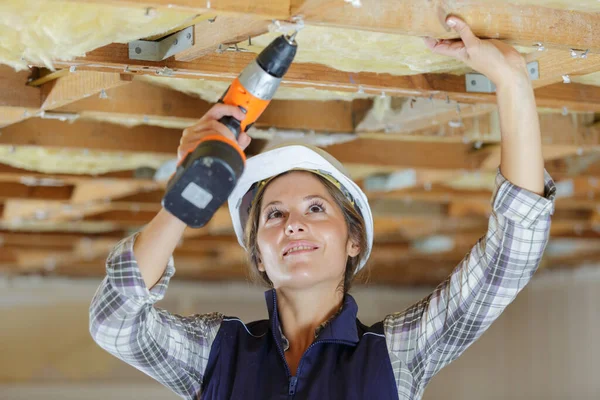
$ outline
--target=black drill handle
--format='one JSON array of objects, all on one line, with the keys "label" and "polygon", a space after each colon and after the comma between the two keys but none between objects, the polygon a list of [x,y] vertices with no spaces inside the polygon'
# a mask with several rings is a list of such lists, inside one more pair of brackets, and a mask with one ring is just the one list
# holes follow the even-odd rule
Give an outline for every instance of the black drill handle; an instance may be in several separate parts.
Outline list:
[{"label": "black drill handle", "polygon": [[219,118],[219,122],[225,125],[234,135],[236,139],[238,138],[241,132],[241,121],[240,121],[235,118],[231,116],[225,116],[220,119]]},{"label": "black drill handle", "polygon": [[[218,120],[221,123],[225,125],[234,135],[237,140],[241,132],[241,121],[238,120],[231,116],[225,116]],[[224,103],[223,100],[225,96],[229,90],[230,85],[218,101],[218,103]],[[246,110],[242,107],[239,107],[245,114]]]}]

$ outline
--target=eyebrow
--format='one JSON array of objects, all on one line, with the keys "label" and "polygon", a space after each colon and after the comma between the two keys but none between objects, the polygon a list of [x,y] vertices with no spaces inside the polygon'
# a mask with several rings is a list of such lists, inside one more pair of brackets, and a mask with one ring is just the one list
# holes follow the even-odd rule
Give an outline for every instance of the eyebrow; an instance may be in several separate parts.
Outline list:
[{"label": "eyebrow", "polygon": [[[309,195],[303,198],[303,201],[307,201],[317,198],[324,200],[324,201],[330,203],[322,196],[318,195],[314,194],[315,195]],[[263,211],[269,207],[273,205],[279,205],[283,203],[280,201],[272,201],[265,206],[263,207]]]}]

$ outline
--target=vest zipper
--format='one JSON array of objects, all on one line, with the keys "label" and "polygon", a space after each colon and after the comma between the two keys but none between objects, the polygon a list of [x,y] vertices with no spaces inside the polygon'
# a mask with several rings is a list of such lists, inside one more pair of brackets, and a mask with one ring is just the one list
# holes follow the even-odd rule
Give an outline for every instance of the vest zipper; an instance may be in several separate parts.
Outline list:
[{"label": "vest zipper", "polygon": [[297,376],[293,376],[290,378],[289,389],[289,395],[292,396],[295,394],[297,381]]},{"label": "vest zipper", "polygon": [[[300,360],[299,367],[298,365],[296,376],[292,377],[293,381],[293,388],[295,394],[295,389],[297,382],[297,376],[300,375],[305,358],[311,348],[318,344],[329,343],[338,344],[342,344],[351,345],[355,343],[347,341],[341,340],[331,339],[329,340],[324,340],[313,342],[306,350],[302,356]],[[290,395],[294,394],[291,392],[292,386],[292,381],[290,381]]]},{"label": "vest zipper", "polygon": [[[292,376],[288,365],[282,348],[278,345],[276,346],[284,364],[287,375],[289,379],[288,393],[290,397],[291,396],[295,395],[298,378],[297,378],[300,374],[301,368],[304,362],[304,359],[309,350],[314,346],[318,344],[325,343],[334,343],[351,345],[355,343],[341,340],[332,340],[325,340],[317,341],[311,344],[304,353],[301,358],[297,371],[296,376]],[[273,297],[273,309],[277,311],[276,299],[277,298]],[[276,343],[278,343],[276,333],[272,328],[273,335]]]}]

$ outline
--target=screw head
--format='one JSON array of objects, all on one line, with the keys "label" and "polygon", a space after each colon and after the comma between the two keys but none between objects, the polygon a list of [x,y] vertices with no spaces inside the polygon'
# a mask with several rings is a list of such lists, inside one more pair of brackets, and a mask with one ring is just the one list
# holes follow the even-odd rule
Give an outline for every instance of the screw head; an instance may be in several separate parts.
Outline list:
[{"label": "screw head", "polygon": [[178,39],[175,39],[174,44],[175,45],[179,44],[178,43]]},{"label": "screw head", "polygon": [[135,53],[137,54],[141,54],[142,51],[140,47],[136,47],[135,49]]},{"label": "screw head", "polygon": [[189,31],[186,35],[186,37],[188,40],[192,38],[192,36],[190,32]]},{"label": "screw head", "polygon": [[474,80],[472,80],[471,83],[472,86],[476,86],[476,81]]}]

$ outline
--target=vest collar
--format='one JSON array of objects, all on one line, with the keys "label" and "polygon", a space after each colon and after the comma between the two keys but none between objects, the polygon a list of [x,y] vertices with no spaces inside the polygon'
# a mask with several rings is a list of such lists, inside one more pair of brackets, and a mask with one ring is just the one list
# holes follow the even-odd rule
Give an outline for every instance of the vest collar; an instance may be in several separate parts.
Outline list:
[{"label": "vest collar", "polygon": [[[323,329],[321,329],[315,341],[334,340],[338,340],[353,344],[358,343],[358,334],[356,318],[357,317],[358,307],[355,301],[351,295],[345,294],[343,304],[341,311],[327,323]],[[287,341],[282,332],[277,305],[277,297],[275,288],[265,292],[265,296],[272,330],[275,335],[275,339],[285,351],[287,346]]]}]

